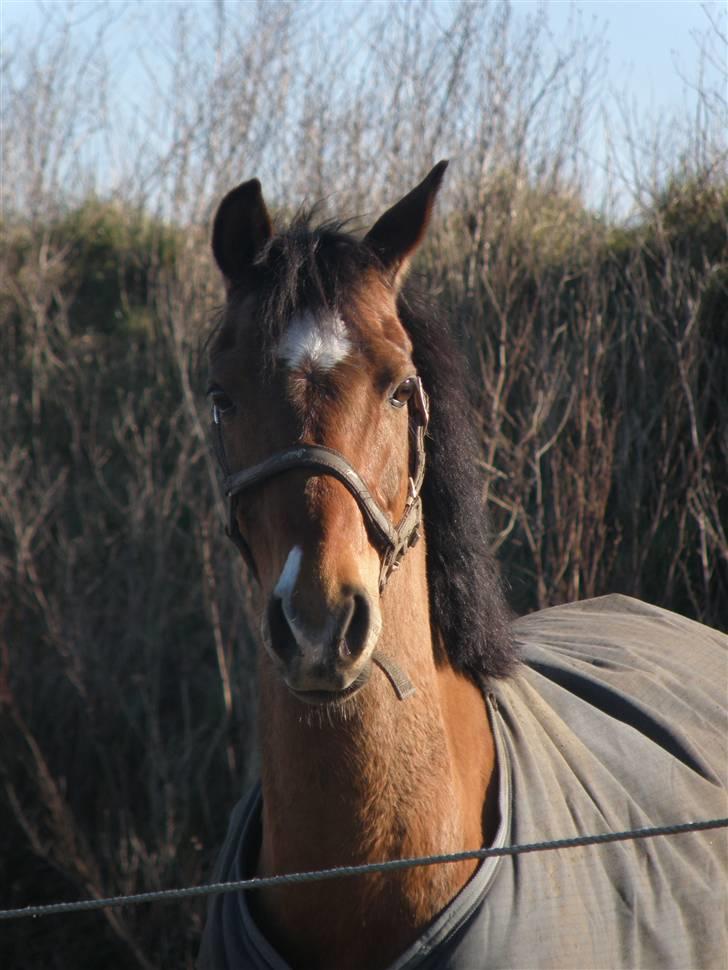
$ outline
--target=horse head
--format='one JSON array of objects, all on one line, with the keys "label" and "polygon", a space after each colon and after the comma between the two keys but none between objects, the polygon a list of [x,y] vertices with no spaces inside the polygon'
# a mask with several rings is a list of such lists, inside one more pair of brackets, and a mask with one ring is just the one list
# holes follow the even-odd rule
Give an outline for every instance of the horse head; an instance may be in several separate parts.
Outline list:
[{"label": "horse head", "polygon": [[312,232],[302,225],[276,236],[257,179],[238,186],[222,200],[213,225],[213,253],[225,279],[228,298],[223,322],[212,345],[210,394],[218,452],[225,471],[230,507],[229,530],[259,581],[266,606],[262,621],[262,638],[269,656],[289,689],[300,699],[319,704],[349,697],[367,682],[382,626],[380,601],[390,575],[419,536],[427,399],[415,365],[411,340],[398,315],[397,299],[410,259],[423,238],[447,162],[440,162],[418,186],[383,215],[360,241],[331,224]]}]

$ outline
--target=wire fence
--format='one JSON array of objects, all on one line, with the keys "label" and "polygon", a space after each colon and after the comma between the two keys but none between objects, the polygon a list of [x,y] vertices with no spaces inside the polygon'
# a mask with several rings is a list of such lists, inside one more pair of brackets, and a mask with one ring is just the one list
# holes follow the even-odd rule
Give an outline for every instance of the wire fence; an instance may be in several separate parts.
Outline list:
[{"label": "wire fence", "polygon": [[728,827],[728,817],[714,819],[582,836],[565,839],[492,848],[483,848],[455,853],[406,858],[359,865],[345,866],[242,880],[105,898],[73,901],[13,909],[0,910],[0,920],[6,920],[44,916],[153,902],[176,900],[189,897],[213,895],[235,891],[248,891],[293,884],[302,884],[366,874],[396,871],[410,868],[532,853],[675,835]]}]

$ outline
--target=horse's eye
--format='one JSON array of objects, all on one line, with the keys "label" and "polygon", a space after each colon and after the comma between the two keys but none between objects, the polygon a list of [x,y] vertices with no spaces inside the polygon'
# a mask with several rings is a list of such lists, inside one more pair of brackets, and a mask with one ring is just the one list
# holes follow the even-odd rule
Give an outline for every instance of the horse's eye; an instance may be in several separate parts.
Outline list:
[{"label": "horse's eye", "polygon": [[218,423],[220,417],[230,414],[234,411],[235,406],[233,402],[225,392],[219,386],[212,386],[207,392],[207,396],[211,399],[213,411],[213,420]]},{"label": "horse's eye", "polygon": [[392,405],[399,408],[404,407],[411,398],[415,390],[416,382],[414,377],[409,377],[400,384],[395,391],[390,400]]}]

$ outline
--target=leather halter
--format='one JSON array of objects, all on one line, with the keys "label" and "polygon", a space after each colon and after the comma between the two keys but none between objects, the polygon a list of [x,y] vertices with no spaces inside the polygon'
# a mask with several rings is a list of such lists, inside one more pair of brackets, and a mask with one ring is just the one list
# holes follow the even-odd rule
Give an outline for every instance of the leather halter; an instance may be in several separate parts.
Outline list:
[{"label": "leather halter", "polygon": [[323,445],[299,445],[279,451],[254,466],[230,474],[226,458],[219,411],[213,405],[213,423],[216,430],[215,445],[220,463],[226,476],[222,486],[229,506],[226,533],[239,549],[256,577],[257,571],[249,546],[240,532],[235,515],[235,500],[237,496],[258,486],[270,479],[293,469],[305,469],[334,477],[346,487],[359,506],[374,543],[380,551],[381,563],[379,586],[381,593],[392,572],[398,568],[405,553],[419,541],[422,511],[420,494],[425,472],[425,450],[424,441],[429,418],[429,403],[420,378],[416,376],[414,393],[409,402],[409,427],[414,440],[414,468],[409,480],[407,501],[400,522],[395,526],[374,499],[361,477],[342,454]]}]

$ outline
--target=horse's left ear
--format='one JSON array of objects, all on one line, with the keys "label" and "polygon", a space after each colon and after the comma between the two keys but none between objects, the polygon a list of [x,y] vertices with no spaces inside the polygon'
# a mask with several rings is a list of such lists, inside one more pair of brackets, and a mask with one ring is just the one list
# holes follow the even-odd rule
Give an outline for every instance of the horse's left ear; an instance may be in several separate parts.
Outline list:
[{"label": "horse's left ear", "polygon": [[406,272],[409,259],[423,239],[430,220],[433,204],[449,161],[443,160],[436,165],[419,185],[381,216],[365,237],[365,241],[374,249],[394,281],[401,283]]}]

